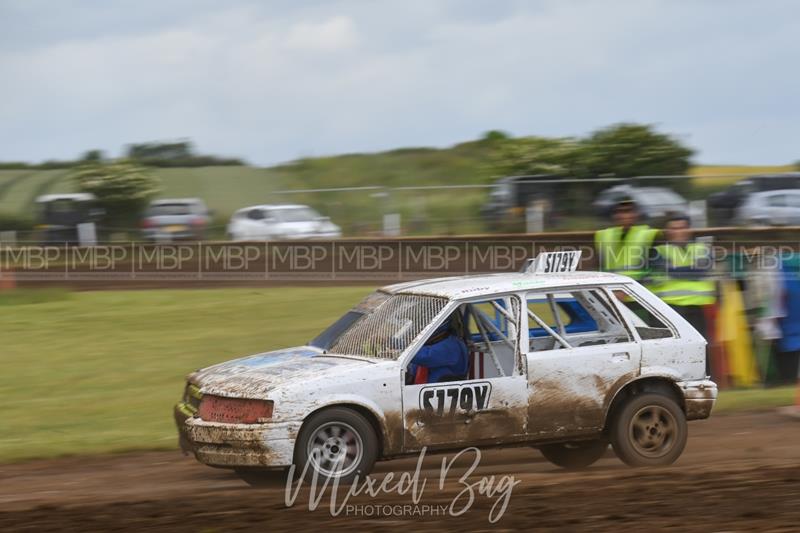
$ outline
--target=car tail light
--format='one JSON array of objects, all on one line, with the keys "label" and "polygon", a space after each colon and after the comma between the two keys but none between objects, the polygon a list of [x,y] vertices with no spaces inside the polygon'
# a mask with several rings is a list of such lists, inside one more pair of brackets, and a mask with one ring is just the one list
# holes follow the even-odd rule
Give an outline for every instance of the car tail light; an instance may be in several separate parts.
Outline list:
[{"label": "car tail light", "polygon": [[205,225],[205,220],[201,217],[195,217],[194,219],[193,217],[191,224],[196,227],[201,227]]},{"label": "car tail light", "polygon": [[252,424],[266,421],[272,417],[273,411],[273,402],[268,400],[260,400],[236,398],[229,398],[211,395],[204,395],[200,403],[198,414],[202,420],[212,422]]},{"label": "car tail light", "polygon": [[144,218],[141,222],[141,227],[144,228],[149,228],[154,226],[154,221],[148,218]]}]

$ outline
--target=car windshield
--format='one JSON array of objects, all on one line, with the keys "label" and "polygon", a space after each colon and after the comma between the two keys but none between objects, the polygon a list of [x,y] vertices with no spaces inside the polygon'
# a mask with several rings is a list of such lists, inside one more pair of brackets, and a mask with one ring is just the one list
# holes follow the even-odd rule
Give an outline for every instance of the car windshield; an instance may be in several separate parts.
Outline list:
[{"label": "car windshield", "polygon": [[320,348],[331,354],[350,355],[388,359],[396,359],[417,337],[421,332],[444,309],[448,299],[428,296],[401,294],[393,295],[380,291],[376,291],[363,300],[313,340],[310,345]]},{"label": "car windshield", "polygon": [[45,223],[57,225],[70,225],[82,222],[87,217],[90,206],[90,202],[71,200],[73,199],[59,199],[42,204],[41,208],[40,216]]},{"label": "car windshield", "polygon": [[298,222],[314,220],[315,218],[319,218],[319,214],[311,208],[305,207],[281,209],[276,211],[277,217],[281,222]]},{"label": "car windshield", "polygon": [[164,203],[150,206],[147,212],[148,216],[159,216],[182,215],[187,215],[191,214],[191,205],[186,203]]}]

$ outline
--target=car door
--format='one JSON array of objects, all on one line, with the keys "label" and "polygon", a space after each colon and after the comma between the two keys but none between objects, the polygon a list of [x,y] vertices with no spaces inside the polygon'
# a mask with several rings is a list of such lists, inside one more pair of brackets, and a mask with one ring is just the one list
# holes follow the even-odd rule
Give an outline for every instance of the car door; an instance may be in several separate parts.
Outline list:
[{"label": "car door", "polygon": [[528,346],[527,359],[529,385],[528,430],[531,438],[551,438],[595,433],[603,427],[606,408],[612,394],[624,383],[638,376],[640,368],[641,349],[625,321],[611,302],[610,296],[603,288],[583,288],[574,290],[551,292],[533,292],[526,294]]},{"label": "car door", "polygon": [[788,220],[786,221],[790,225],[800,225],[800,192],[792,191],[788,196],[788,202],[789,212],[787,215]]},{"label": "car door", "polygon": [[239,229],[243,237],[247,240],[254,240],[262,237],[260,229],[263,213],[261,208],[251,208],[239,220]]},{"label": "car door", "polygon": [[788,195],[783,193],[777,193],[768,195],[767,200],[769,216],[769,223],[772,225],[787,225],[789,221],[791,209],[787,205],[787,199]]},{"label": "car door", "polygon": [[[453,380],[435,383],[403,384],[404,451],[416,451],[423,447],[448,448],[477,444],[506,442],[525,439],[527,416],[527,379],[525,373],[523,354],[519,349],[521,301],[518,296],[503,296],[485,300],[462,303],[447,316],[458,324],[459,335],[467,347],[468,362],[466,375],[454,376]],[[408,373],[408,359],[404,373]]]}]

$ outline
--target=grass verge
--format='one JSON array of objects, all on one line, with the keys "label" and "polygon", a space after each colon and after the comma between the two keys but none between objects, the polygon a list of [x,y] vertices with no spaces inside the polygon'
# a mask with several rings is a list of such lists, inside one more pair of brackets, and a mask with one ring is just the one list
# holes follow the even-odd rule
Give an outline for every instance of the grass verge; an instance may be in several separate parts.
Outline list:
[{"label": "grass verge", "polygon": [[713,413],[727,413],[739,411],[766,409],[791,405],[794,403],[797,392],[797,388],[792,385],[787,387],[782,387],[763,389],[729,390],[721,391],[715,406]]}]

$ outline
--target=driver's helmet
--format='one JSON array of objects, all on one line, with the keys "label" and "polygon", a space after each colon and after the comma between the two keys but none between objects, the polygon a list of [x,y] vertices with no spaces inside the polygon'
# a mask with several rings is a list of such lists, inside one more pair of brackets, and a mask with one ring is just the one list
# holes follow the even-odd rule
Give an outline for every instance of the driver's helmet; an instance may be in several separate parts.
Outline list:
[{"label": "driver's helmet", "polygon": [[453,327],[452,318],[448,317],[443,323],[436,328],[429,339],[425,344],[431,344],[442,341],[450,335]]}]

